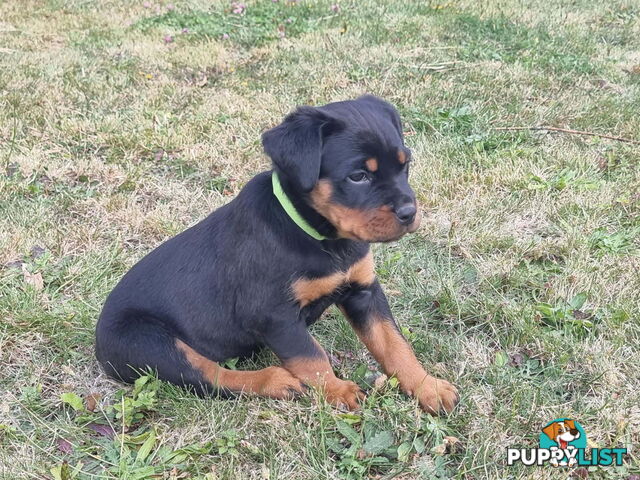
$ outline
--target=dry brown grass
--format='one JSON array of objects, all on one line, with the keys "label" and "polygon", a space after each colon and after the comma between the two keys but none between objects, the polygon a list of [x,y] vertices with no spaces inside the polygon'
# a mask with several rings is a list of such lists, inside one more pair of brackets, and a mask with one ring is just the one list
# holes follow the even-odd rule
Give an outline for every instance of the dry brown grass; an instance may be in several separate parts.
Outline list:
[{"label": "dry brown grass", "polygon": [[[506,445],[533,446],[541,425],[564,414],[580,420],[593,447],[627,446],[630,452],[624,467],[593,470],[589,478],[629,478],[640,471],[636,447],[640,440],[639,378],[640,308],[640,174],[637,147],[600,139],[529,132],[495,132],[492,127],[514,125],[556,125],[640,139],[639,10],[635,2],[482,2],[342,2],[336,15],[326,1],[283,7],[269,2],[249,2],[246,16],[235,18],[226,2],[178,1],[171,15],[193,13],[205,23],[185,34],[169,23],[168,2],[80,1],[31,1],[0,4],[0,266],[0,477],[5,478],[49,478],[51,467],[83,461],[81,478],[133,478],[134,461],[115,456],[60,399],[61,393],[102,393],[103,420],[122,386],[102,375],[93,357],[93,327],[104,298],[127,268],[157,245],[230,200],[254,174],[270,167],[259,143],[260,134],[298,104],[317,104],[374,92],[399,106],[416,160],[411,177],[426,219],[417,235],[375,249],[379,275],[388,290],[393,310],[425,364],[460,386],[462,405],[451,417],[437,421],[416,414],[415,406],[391,387],[371,396],[360,422],[393,434],[395,450],[406,439],[423,438],[427,449],[400,462],[387,452],[389,464],[379,467],[330,449],[330,439],[348,443],[336,427],[340,415],[314,397],[296,403],[242,398],[231,401],[198,398],[167,386],[160,387],[159,402],[140,427],[157,431],[159,445],[171,450],[223,438],[230,429],[239,437],[238,455],[213,450],[176,468],[192,478],[368,478],[557,478],[556,470],[505,467]],[[314,331],[335,358],[338,374],[349,377],[374,363],[334,311]],[[256,25],[237,30],[229,40],[196,29],[214,29],[227,18],[240,25],[265,8],[287,8],[281,20],[291,34],[282,39]],[[542,320],[538,307],[545,303],[561,309],[578,292],[587,293],[587,303],[567,321]],[[462,438],[464,449],[450,456],[433,453],[445,434]],[[287,18],[309,5],[308,17],[294,17],[307,29],[296,34]],[[43,289],[33,289],[18,262],[43,278]],[[169,479],[173,466],[154,459],[155,473]],[[75,444],[71,454],[60,450],[60,437]],[[254,361],[262,365],[274,361],[267,355]],[[43,247],[44,256],[32,255],[33,246]],[[145,30],[140,21],[156,22]]]}]

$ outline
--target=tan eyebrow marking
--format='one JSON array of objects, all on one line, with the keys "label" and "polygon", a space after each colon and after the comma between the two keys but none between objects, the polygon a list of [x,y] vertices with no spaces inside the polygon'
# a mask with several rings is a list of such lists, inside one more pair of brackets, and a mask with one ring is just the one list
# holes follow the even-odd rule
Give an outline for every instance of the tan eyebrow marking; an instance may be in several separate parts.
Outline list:
[{"label": "tan eyebrow marking", "polygon": [[365,164],[368,170],[372,172],[376,172],[377,171],[379,166],[378,163],[377,158],[373,157],[366,160]]},{"label": "tan eyebrow marking", "polygon": [[402,149],[398,149],[398,151],[397,155],[399,163],[404,164],[406,163],[407,157],[406,159],[406,154]]}]

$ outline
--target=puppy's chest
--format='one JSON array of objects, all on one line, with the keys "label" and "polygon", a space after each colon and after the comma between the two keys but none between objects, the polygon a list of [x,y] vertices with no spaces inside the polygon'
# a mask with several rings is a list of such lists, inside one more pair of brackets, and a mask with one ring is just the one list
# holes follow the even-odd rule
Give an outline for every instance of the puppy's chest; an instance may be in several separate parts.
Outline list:
[{"label": "puppy's chest", "polygon": [[369,286],[375,279],[375,275],[372,255],[369,251],[366,255],[346,268],[335,270],[325,275],[312,277],[302,276],[293,281],[291,285],[291,291],[294,299],[299,305],[301,309],[307,307],[316,302],[321,303],[326,303],[325,308],[333,302],[338,294],[346,287],[350,285],[355,284],[362,286]]}]

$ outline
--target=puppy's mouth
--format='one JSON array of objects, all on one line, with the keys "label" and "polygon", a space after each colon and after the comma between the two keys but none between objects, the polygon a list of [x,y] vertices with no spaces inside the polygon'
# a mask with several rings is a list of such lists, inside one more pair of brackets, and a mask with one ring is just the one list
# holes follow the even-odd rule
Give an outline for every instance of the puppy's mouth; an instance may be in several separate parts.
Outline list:
[{"label": "puppy's mouth", "polygon": [[419,228],[421,221],[421,213],[417,212],[412,222],[408,225],[401,223],[391,207],[386,205],[377,208],[361,210],[344,206],[330,201],[330,189],[324,190],[321,183],[319,188],[314,189],[311,195],[311,202],[314,209],[328,220],[336,229],[340,238],[344,238],[372,243],[396,241],[406,234],[415,232]]},{"label": "puppy's mouth", "polygon": [[417,210],[414,220],[407,228],[407,233],[413,233],[418,230],[421,224],[422,216],[420,210]]},{"label": "puppy's mouth", "polygon": [[417,231],[421,223],[421,215],[418,211],[415,217],[411,224],[408,225],[400,223],[388,206],[377,209],[363,212],[359,216],[355,215],[351,217],[351,222],[345,226],[344,223],[337,229],[341,237],[374,243],[386,243],[396,241],[405,235]]}]

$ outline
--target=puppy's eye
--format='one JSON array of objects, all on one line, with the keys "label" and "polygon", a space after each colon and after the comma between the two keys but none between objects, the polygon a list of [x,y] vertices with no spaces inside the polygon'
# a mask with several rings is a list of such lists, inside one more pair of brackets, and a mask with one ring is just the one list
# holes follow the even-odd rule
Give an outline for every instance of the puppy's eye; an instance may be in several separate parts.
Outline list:
[{"label": "puppy's eye", "polygon": [[353,183],[357,183],[357,184],[369,182],[370,181],[369,177],[366,172],[360,170],[355,172],[354,172],[347,177],[349,181]]}]

